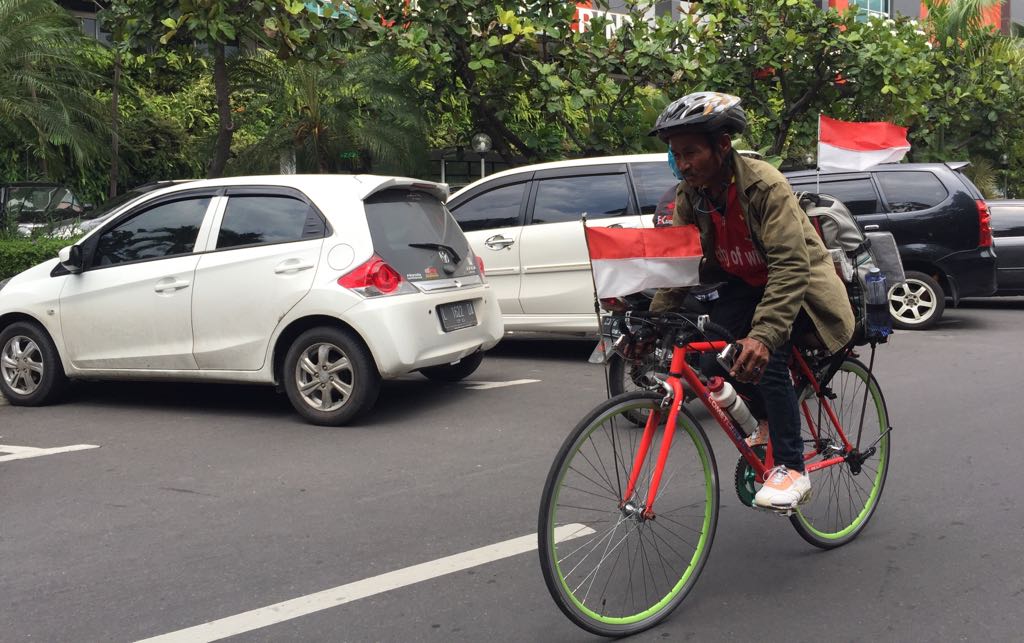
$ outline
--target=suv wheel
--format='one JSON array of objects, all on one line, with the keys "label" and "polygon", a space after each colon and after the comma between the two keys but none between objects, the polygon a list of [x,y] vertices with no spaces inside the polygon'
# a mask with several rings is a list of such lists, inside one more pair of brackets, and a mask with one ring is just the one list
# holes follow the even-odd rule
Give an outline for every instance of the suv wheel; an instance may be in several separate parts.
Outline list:
[{"label": "suv wheel", "polygon": [[893,287],[889,292],[890,310],[896,328],[908,330],[922,330],[930,328],[936,324],[943,314],[945,303],[945,294],[937,282],[927,274],[907,270],[905,283]]},{"label": "suv wheel", "polygon": [[361,341],[350,332],[330,327],[317,327],[304,332],[293,342],[286,355],[282,377],[286,393],[295,410],[312,424],[335,426],[344,424],[373,406],[379,394],[381,379],[369,351]]},{"label": "suv wheel", "polygon": [[46,331],[35,323],[27,322],[17,322],[0,331],[0,390],[12,405],[29,406],[42,406],[56,401],[66,388],[67,379],[55,346]]},{"label": "suv wheel", "polygon": [[419,371],[429,379],[437,381],[452,382],[460,381],[475,372],[482,362],[484,355],[482,351],[477,352],[463,358],[457,362],[449,364],[423,368]]}]

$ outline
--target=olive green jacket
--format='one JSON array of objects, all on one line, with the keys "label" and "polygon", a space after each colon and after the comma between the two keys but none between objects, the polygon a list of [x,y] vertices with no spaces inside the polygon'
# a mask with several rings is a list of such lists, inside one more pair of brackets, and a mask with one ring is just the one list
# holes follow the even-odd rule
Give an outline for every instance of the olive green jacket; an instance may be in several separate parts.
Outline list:
[{"label": "olive green jacket", "polygon": [[[768,279],[763,297],[755,311],[749,336],[760,341],[773,353],[788,337],[800,309],[806,311],[824,345],[833,353],[841,349],[852,337],[855,321],[846,290],[820,237],[799,205],[788,182],[778,170],[763,161],[746,158],[733,151],[731,156],[734,167],[739,202],[755,244],[766,256]],[[705,283],[722,280],[725,274],[714,257],[715,229],[710,217],[696,212],[692,204],[697,197],[695,192],[684,180],[678,186],[673,221],[673,225],[696,224],[699,228],[704,257],[701,268],[701,280]],[[660,289],[650,308],[656,311],[680,307],[687,288]]]}]

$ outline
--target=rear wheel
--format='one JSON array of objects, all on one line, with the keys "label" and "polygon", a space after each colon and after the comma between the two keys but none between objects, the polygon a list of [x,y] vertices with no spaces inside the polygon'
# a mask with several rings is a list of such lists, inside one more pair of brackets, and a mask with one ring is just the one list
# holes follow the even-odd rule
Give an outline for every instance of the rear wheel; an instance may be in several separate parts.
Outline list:
[{"label": "rear wheel", "polygon": [[910,330],[922,330],[930,328],[939,321],[944,311],[945,295],[940,285],[931,277],[924,273],[913,271],[906,271],[906,282],[895,286],[889,292],[890,310],[895,328]]},{"label": "rear wheel", "polygon": [[[859,361],[847,359],[827,386],[836,397],[828,402],[839,421],[848,442],[856,448],[859,434],[859,454],[846,451],[842,438],[817,397],[812,396],[802,402],[803,432],[805,451],[812,450],[817,454],[809,463],[844,455],[847,461],[811,473],[812,497],[789,518],[799,534],[811,544],[828,550],[848,543],[860,534],[877,509],[888,471],[890,455],[889,424],[885,402],[876,380]],[[811,419],[816,430],[812,431],[807,416]]]},{"label": "rear wheel", "polygon": [[483,361],[484,354],[481,350],[476,352],[453,363],[420,369],[420,372],[429,379],[437,381],[452,382],[459,381],[469,376],[476,371]]},{"label": "rear wheel", "polygon": [[12,405],[31,406],[42,406],[56,401],[63,394],[68,381],[54,343],[43,328],[33,322],[17,322],[5,328],[0,334],[0,390]]},{"label": "rear wheel", "polygon": [[298,413],[312,424],[338,426],[369,410],[375,402],[379,393],[381,379],[369,351],[361,341],[348,331],[330,327],[317,327],[304,332],[294,340],[285,357],[283,375],[284,387],[290,401]]},{"label": "rear wheel", "polygon": [[[606,636],[625,636],[652,627],[670,614],[693,587],[709,555],[718,516],[719,494],[715,461],[705,434],[687,411],[681,410],[651,518],[644,515],[647,492],[664,435],[666,413],[660,407],[662,396],[647,392],[635,392],[616,397],[601,404],[578,424],[561,447],[545,483],[540,510],[538,540],[541,568],[548,588],[557,605],[577,625],[590,632]],[[637,414],[654,415],[654,438],[639,475],[636,492],[624,503],[623,498],[643,431],[629,417]]]}]

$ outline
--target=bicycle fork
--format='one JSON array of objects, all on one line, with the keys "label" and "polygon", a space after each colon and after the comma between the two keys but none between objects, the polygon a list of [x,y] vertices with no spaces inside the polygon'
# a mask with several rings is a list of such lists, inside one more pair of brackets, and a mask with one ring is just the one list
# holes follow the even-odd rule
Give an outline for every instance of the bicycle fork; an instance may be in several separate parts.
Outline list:
[{"label": "bicycle fork", "polygon": [[[652,411],[649,415],[634,460],[627,487],[619,507],[626,515],[645,520],[655,519],[653,508],[671,446],[679,413],[684,399],[684,391],[680,376],[685,363],[686,351],[677,349],[673,353],[669,376],[664,380],[656,378],[666,392],[661,409]],[[647,457],[666,404],[669,408],[663,437],[644,504],[637,506],[631,500],[637,487],[642,469]]]}]

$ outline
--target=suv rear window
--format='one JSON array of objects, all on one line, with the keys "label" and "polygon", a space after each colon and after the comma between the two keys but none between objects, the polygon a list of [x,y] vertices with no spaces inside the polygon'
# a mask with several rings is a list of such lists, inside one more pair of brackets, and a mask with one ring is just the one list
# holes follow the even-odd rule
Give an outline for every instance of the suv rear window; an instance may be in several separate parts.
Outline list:
[{"label": "suv rear window", "polygon": [[375,193],[365,200],[365,210],[375,252],[409,281],[450,278],[477,274],[477,268],[466,239],[458,224],[439,199],[425,192],[396,188]]},{"label": "suv rear window", "polygon": [[828,180],[824,175],[820,179],[814,176],[809,176],[790,179],[795,191],[808,191],[830,195],[838,199],[847,206],[854,216],[881,213],[877,192],[869,177],[835,180]]},{"label": "suv rear window", "polygon": [[931,208],[943,202],[949,194],[940,180],[933,173],[925,171],[900,171],[898,172],[877,172],[876,176],[891,213],[911,212]]}]

